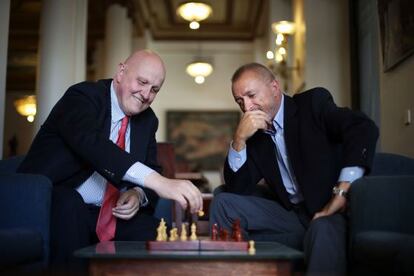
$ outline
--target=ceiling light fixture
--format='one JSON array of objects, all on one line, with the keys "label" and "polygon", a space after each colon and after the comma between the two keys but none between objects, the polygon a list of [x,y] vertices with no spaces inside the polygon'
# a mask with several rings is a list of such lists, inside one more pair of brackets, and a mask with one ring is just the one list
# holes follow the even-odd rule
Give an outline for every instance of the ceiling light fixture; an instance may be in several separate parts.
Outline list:
[{"label": "ceiling light fixture", "polygon": [[204,61],[200,59],[197,59],[197,60],[193,62],[187,66],[186,71],[190,76],[194,77],[194,79],[197,84],[201,84],[205,82],[205,78],[210,75],[213,71],[213,67],[210,62]]},{"label": "ceiling light fixture", "polygon": [[34,121],[34,117],[36,114],[36,100],[35,96],[26,96],[23,98],[21,98],[14,101],[14,104],[16,109],[19,114],[23,116],[27,116],[27,121],[32,122]]},{"label": "ceiling light fixture", "polygon": [[211,6],[205,3],[199,2],[185,2],[180,5],[177,9],[177,14],[187,21],[190,21],[189,27],[192,29],[197,29],[201,26],[199,22],[204,20],[209,17],[212,13],[212,9]]}]

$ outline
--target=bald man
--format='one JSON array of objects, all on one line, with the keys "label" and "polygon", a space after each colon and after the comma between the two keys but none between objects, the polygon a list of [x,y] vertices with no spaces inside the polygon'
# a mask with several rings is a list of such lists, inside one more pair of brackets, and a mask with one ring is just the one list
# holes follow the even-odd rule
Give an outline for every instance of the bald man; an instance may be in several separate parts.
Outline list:
[{"label": "bald man", "polygon": [[[193,213],[202,209],[202,200],[200,192],[190,181],[165,178],[158,173],[159,169],[156,158],[156,144],[155,135],[158,125],[158,120],[150,106],[160,90],[165,78],[165,65],[157,54],[148,50],[140,50],[128,57],[125,62],[119,64],[114,78],[95,82],[83,82],[71,86],[55,106],[35,138],[28,153],[20,167],[19,172],[45,175],[53,182],[51,226],[51,263],[59,265],[74,262],[72,251],[103,240],[96,233],[96,227],[100,211],[109,182],[118,190],[120,195],[112,209],[112,214],[116,219],[116,229],[112,240],[143,240],[154,239],[158,220],[152,216],[158,196],[178,201],[184,208],[189,208]],[[122,128],[125,139],[124,149],[120,148],[118,141]]]}]

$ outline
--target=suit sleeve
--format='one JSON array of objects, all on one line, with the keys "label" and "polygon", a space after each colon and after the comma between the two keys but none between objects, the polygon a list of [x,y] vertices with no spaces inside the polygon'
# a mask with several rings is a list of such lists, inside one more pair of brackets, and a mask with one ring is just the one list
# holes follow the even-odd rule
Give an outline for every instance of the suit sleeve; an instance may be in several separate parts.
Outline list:
[{"label": "suit sleeve", "polygon": [[324,128],[331,140],[336,141],[342,144],[342,167],[360,166],[365,168],[365,173],[369,173],[373,159],[375,151],[376,142],[379,134],[378,129],[374,122],[364,114],[360,112],[353,111],[347,108],[337,107],[334,102],[331,95],[327,90],[320,88],[313,98],[313,107],[318,117],[317,120],[321,122],[322,127]]},{"label": "suit sleeve", "polygon": [[106,108],[106,104],[103,97],[94,97],[84,93],[75,86],[71,88],[57,104],[52,112],[53,116],[52,120],[55,120],[54,125],[57,126],[57,131],[64,141],[73,152],[88,163],[99,173],[120,189],[121,179],[129,167],[136,161],[133,156],[121,149],[115,144],[102,132],[103,126],[97,125],[100,121],[103,125],[104,119],[98,116],[104,116],[105,112],[100,112],[102,108]]},{"label": "suit sleeve", "polygon": [[[151,131],[151,137],[147,152],[148,152],[146,159],[145,164],[153,169],[159,173],[161,172],[161,168],[158,163],[157,158],[157,145],[156,141],[155,136],[158,126],[158,119],[155,125],[154,123],[154,127]],[[149,203],[147,206],[143,207],[143,209],[147,209],[151,211],[151,214],[154,210],[159,198],[157,194],[152,190],[144,187],[143,189],[148,199]]]},{"label": "suit sleeve", "polygon": [[228,159],[226,158],[224,166],[224,171],[223,171],[225,183],[224,189],[225,191],[239,194],[244,195],[251,195],[255,191],[256,185],[262,177],[261,173],[260,173],[249,154],[247,152],[247,160],[235,173],[231,168],[228,163]]}]

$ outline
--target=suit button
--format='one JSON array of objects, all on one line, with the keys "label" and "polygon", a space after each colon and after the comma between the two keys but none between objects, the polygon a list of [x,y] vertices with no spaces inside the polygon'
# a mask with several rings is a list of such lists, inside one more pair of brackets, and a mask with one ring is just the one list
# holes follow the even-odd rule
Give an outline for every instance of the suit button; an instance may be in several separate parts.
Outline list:
[{"label": "suit button", "polygon": [[363,148],[362,153],[362,157],[365,159],[367,156],[366,157],[367,153],[367,149],[365,148]]}]

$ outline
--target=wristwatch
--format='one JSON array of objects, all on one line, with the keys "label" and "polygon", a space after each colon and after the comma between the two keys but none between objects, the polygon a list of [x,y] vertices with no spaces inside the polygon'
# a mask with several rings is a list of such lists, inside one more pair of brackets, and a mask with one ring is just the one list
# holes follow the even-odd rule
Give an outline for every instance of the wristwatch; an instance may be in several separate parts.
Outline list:
[{"label": "wristwatch", "polygon": [[347,198],[347,193],[348,195],[347,191],[344,190],[339,188],[340,187],[334,186],[333,189],[333,194],[336,195],[342,196],[346,198]]}]

